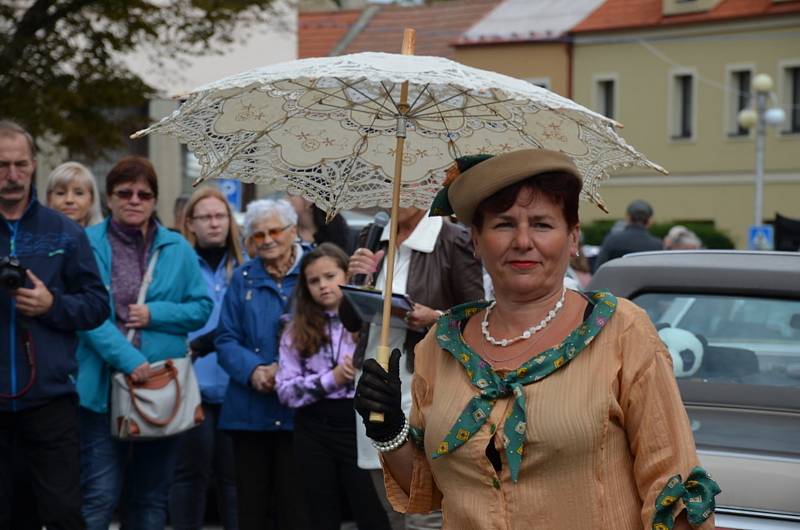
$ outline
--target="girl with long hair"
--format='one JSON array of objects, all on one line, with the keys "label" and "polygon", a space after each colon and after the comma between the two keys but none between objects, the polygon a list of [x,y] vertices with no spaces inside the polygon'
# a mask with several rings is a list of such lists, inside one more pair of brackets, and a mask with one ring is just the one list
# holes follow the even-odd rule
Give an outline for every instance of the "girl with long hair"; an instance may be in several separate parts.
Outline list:
[{"label": "girl with long hair", "polygon": [[353,406],[355,368],[352,363],[352,356],[356,343],[352,334],[345,330],[338,317],[338,308],[343,296],[339,286],[346,283],[347,255],[338,247],[330,243],[323,243],[303,257],[294,298],[294,308],[291,321],[285,329],[280,343],[279,370],[276,377],[276,387],[279,398],[285,405],[296,409],[294,429],[294,447],[305,500],[315,529],[339,529],[343,513],[339,503],[342,491],[360,529],[389,529],[389,524],[367,471],[359,469],[356,462],[356,427]]}]

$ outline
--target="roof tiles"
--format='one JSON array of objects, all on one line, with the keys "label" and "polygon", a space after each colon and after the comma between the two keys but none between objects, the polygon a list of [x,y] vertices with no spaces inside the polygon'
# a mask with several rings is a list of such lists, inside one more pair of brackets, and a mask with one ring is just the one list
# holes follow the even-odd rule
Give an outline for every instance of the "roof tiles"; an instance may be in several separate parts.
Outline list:
[{"label": "roof tiles", "polygon": [[346,48],[343,53],[352,53],[368,51],[378,51],[399,53],[401,47],[404,28],[408,27],[416,29],[416,55],[432,55],[452,58],[455,52],[454,44],[463,33],[492,10],[501,0],[451,0],[451,1],[418,6],[402,6],[396,5],[384,6],[372,18],[367,25]]},{"label": "roof tiles", "polygon": [[361,10],[347,10],[345,11],[301,12],[298,21],[298,58],[304,58],[328,56],[331,51],[347,33],[358,20],[361,15]]},{"label": "roof tiles", "polygon": [[800,1],[778,2],[771,0],[722,0],[718,5],[706,12],[664,16],[662,9],[662,0],[608,0],[573,29],[573,33],[630,29],[638,29],[708,22],[718,22],[766,16],[772,16],[789,13],[800,13]]}]

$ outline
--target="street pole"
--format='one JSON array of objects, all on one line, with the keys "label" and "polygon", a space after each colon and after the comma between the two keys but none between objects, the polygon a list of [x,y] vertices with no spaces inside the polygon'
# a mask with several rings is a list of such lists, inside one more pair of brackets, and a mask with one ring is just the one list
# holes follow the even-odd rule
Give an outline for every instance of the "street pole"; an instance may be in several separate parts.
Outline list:
[{"label": "street pole", "polygon": [[764,169],[765,147],[766,121],[765,116],[768,93],[763,91],[756,91],[756,108],[757,118],[755,136],[755,193],[754,216],[754,226],[762,226],[763,222],[763,213],[762,215],[763,203]]}]

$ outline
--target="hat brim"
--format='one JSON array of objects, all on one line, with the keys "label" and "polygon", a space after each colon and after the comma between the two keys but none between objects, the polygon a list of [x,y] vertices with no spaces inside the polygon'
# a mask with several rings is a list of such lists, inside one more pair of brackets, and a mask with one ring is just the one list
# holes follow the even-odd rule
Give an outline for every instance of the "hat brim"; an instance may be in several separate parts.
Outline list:
[{"label": "hat brim", "polygon": [[557,151],[541,149],[525,149],[499,155],[486,160],[463,172],[449,187],[447,192],[449,201],[458,221],[471,226],[475,211],[482,201],[499,191],[524,179],[540,174],[554,172],[565,172],[583,180],[577,167],[569,156]]}]

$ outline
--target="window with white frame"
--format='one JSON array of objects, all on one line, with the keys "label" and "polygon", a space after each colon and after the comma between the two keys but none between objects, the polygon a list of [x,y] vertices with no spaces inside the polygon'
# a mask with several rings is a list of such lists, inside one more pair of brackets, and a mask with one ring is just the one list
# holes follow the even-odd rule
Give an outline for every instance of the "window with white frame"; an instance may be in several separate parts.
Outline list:
[{"label": "window with white frame", "polygon": [[600,78],[595,80],[595,109],[605,116],[612,119],[616,119],[617,108],[616,107],[616,80],[612,78]]},{"label": "window with white frame", "polygon": [[694,120],[695,88],[694,75],[691,73],[675,73],[672,78],[672,106],[671,135],[672,139],[690,139],[694,137]]},{"label": "window with white frame", "polygon": [[729,88],[729,111],[728,116],[729,128],[728,132],[729,136],[745,136],[749,135],[749,129],[742,127],[738,124],[738,115],[740,111],[750,107],[752,71],[751,69],[735,69],[729,71],[728,90]]},{"label": "window with white frame", "polygon": [[800,133],[800,64],[796,64],[784,67],[782,74],[783,80],[783,106],[786,112],[785,127],[784,132],[789,133]]}]

